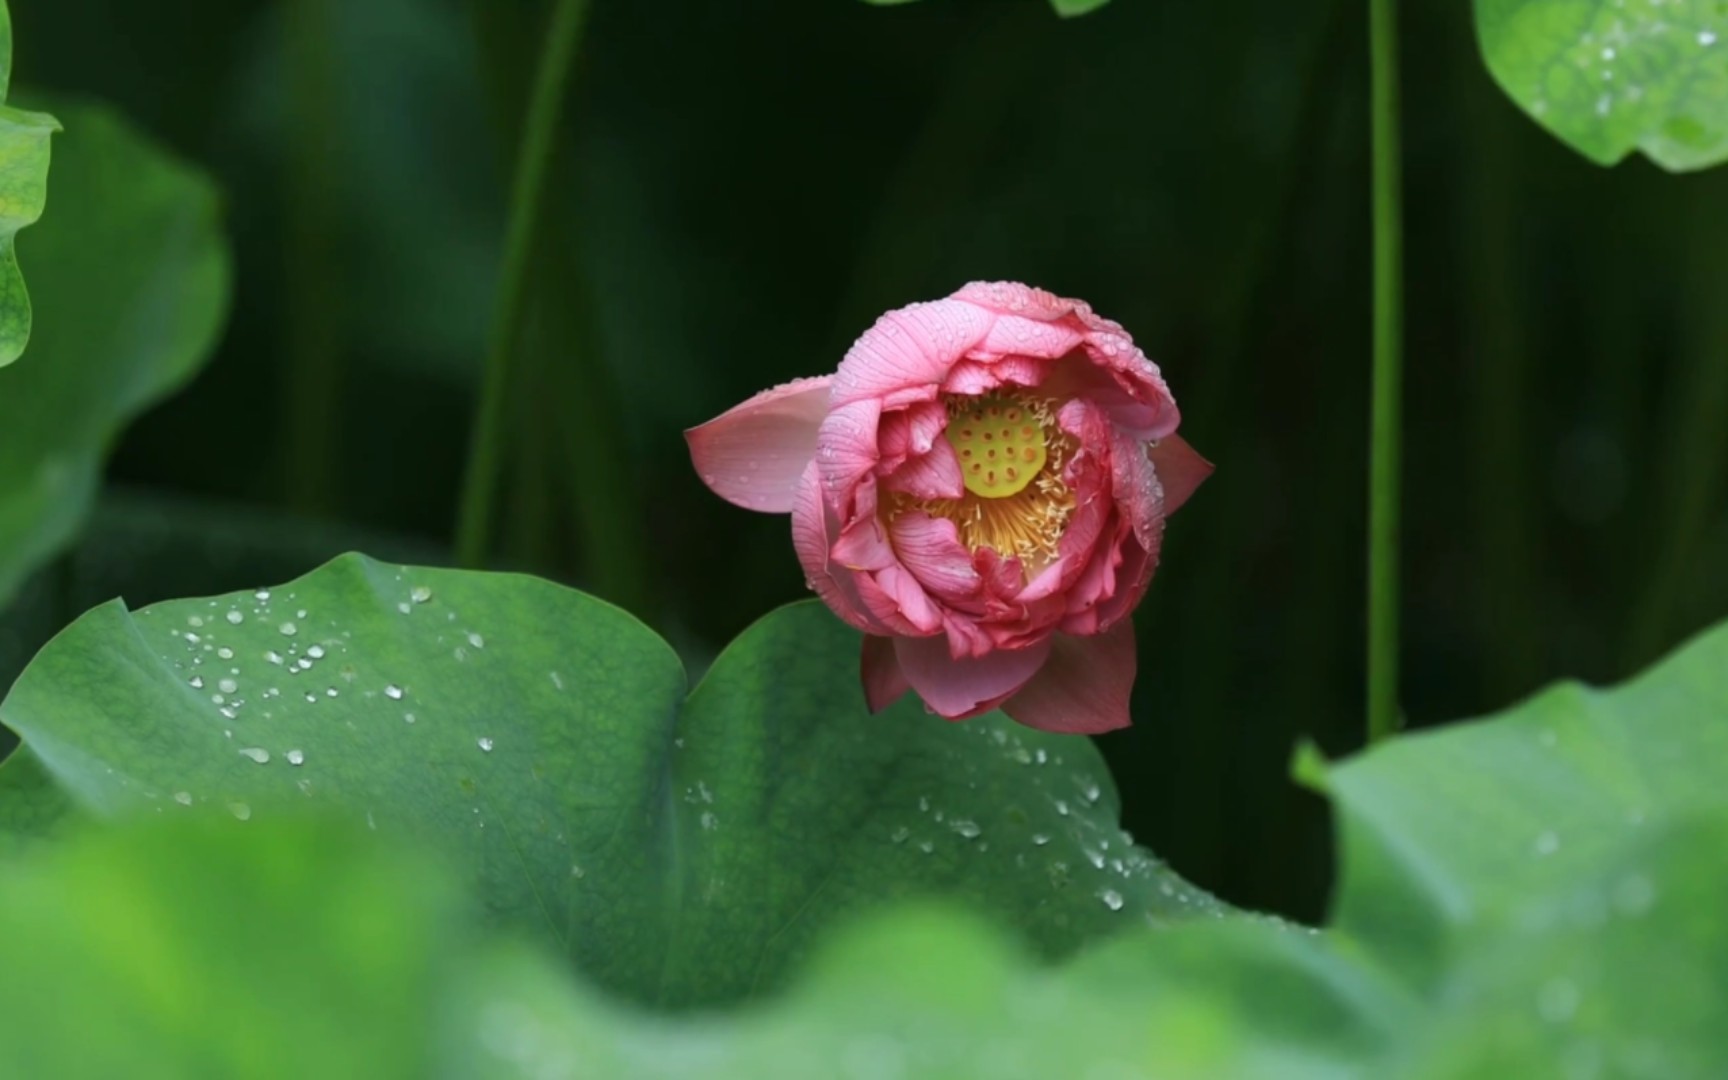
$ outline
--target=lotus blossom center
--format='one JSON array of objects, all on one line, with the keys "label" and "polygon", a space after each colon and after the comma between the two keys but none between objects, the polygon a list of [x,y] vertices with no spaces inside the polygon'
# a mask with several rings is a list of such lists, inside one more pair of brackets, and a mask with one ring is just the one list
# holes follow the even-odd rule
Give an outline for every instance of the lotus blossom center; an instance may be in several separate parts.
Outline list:
[{"label": "lotus blossom center", "polygon": [[1076,500],[1063,478],[1064,466],[1077,450],[1074,438],[1061,430],[1056,419],[1056,401],[1019,390],[979,397],[951,395],[944,402],[949,417],[943,433],[958,458],[964,489],[959,499],[921,499],[905,493],[895,493],[884,508],[888,519],[913,510],[955,522],[960,542],[970,551],[988,548],[1007,558],[1018,559],[1028,581],[1058,556],[1060,542]]},{"label": "lotus blossom center", "polygon": [[953,410],[944,434],[959,458],[963,483],[969,493],[989,500],[1015,496],[1028,487],[1046,463],[1048,456],[1044,424],[1032,410],[1010,398],[985,397],[968,400],[959,410]]}]

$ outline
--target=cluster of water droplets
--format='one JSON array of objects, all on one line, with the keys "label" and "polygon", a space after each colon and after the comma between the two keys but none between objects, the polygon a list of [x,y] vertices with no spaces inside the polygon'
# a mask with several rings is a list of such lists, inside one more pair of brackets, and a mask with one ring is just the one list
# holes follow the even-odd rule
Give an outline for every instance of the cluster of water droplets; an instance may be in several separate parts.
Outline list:
[{"label": "cluster of water droplets", "polygon": [[[974,733],[984,747],[954,746],[943,770],[945,776],[964,778],[964,784],[950,784],[917,797],[913,819],[891,826],[886,839],[892,844],[926,855],[958,861],[982,856],[1009,860],[1021,871],[1041,866],[1052,890],[1085,889],[1104,908],[1115,913],[1129,907],[1130,897],[1151,887],[1160,896],[1159,908],[1165,916],[1183,908],[1213,910],[1206,897],[1177,878],[1114,823],[1112,813],[1103,813],[1104,790],[1097,776],[1085,769],[1070,767],[1063,754],[1028,742],[1016,728],[986,722],[964,725],[960,730]],[[999,768],[990,758],[992,750],[1021,774],[1008,781],[1018,800],[1001,809],[993,801],[971,797]],[[992,806],[988,815],[955,807],[969,803]],[[1146,912],[1148,919],[1160,919],[1159,912]]]},{"label": "cluster of water droplets", "polygon": [[1647,90],[1647,83],[1687,70],[1710,57],[1725,31],[1720,14],[1702,10],[1691,0],[1613,0],[1612,5],[1601,9],[1596,20],[1561,55],[1561,62],[1544,67],[1530,107],[1538,117],[1550,112],[1551,101],[1578,95],[1578,79],[1583,78],[1583,92],[1593,95],[1593,114],[1607,120],[1623,108],[1635,106],[1662,90]]},{"label": "cluster of water droplets", "polygon": [[[316,727],[309,734],[306,723],[339,725],[356,732],[368,721],[387,718],[411,725],[423,718],[428,702],[416,702],[410,679],[374,676],[363,651],[336,619],[323,617],[291,589],[259,589],[254,592],[210,599],[189,615],[181,603],[139,613],[136,619],[152,633],[163,633],[157,653],[181,677],[186,692],[197,696],[239,758],[264,767],[286,767],[299,772],[294,784],[308,797],[315,792],[319,756],[304,747],[319,740]],[[403,592],[390,601],[398,615],[428,620],[426,627],[454,662],[464,662],[488,644],[480,631],[460,626],[458,613],[436,602],[431,586],[409,581],[406,567],[395,576]],[[172,802],[188,807],[207,800],[223,806],[238,820],[250,820],[251,806],[228,795],[173,791]],[[491,753],[497,744],[489,732],[470,734],[478,753]],[[361,703],[335,712],[318,708],[336,700]],[[563,690],[562,675],[550,673],[554,687]],[[345,740],[333,732],[331,754]],[[413,703],[420,713],[400,708]]]}]

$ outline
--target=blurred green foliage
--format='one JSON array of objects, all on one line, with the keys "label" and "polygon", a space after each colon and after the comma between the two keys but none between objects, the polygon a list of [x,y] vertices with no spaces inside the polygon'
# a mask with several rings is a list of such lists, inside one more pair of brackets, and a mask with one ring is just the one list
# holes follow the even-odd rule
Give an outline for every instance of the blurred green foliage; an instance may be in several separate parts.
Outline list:
[{"label": "blurred green foliage", "polygon": [[[1322,804],[1283,782],[1291,746],[1305,734],[1335,753],[1359,741],[1367,359],[1366,54],[1360,11],[1342,2],[1124,2],[1066,21],[1035,0],[946,0],[907,5],[595,2],[551,193],[555,250],[539,292],[503,526],[508,561],[624,601],[699,663],[766,609],[803,591],[783,519],[749,516],[713,498],[689,470],[679,432],[773,382],[827,370],[879,311],[980,278],[1020,278],[1088,301],[1129,328],[1163,368],[1185,410],[1184,434],[1220,468],[1172,524],[1161,573],[1141,614],[1136,727],[1100,741],[1123,792],[1125,825],[1184,874],[1237,903],[1314,917],[1330,876]],[[1616,678],[1728,609],[1728,362],[1728,176],[1666,176],[1640,159],[1608,172],[1583,161],[1517,112],[1484,70],[1466,5],[1410,0],[1405,7],[1409,309],[1404,699],[1412,724],[1487,711],[1559,675]],[[131,487],[255,515],[289,507],[321,517],[332,534],[308,567],[358,529],[441,543],[448,537],[502,227],[503,183],[543,5],[417,0],[322,4],[321,49],[289,34],[282,5],[254,0],[59,0],[17,11],[17,83],[97,95],[219,179],[238,260],[234,312],[217,357],[195,385],[136,426],[119,447],[112,474]],[[148,564],[113,567],[100,579],[133,602],[254,585],[286,560],[263,543],[171,590]],[[3,631],[22,655],[65,622],[20,605]],[[203,550],[228,509],[180,516],[184,551]],[[608,520],[577,517],[596,481],[629,493]],[[295,402],[307,379],[338,390],[324,413]],[[75,577],[32,582],[30,595],[82,589]],[[294,110],[310,85],[326,107]]]}]

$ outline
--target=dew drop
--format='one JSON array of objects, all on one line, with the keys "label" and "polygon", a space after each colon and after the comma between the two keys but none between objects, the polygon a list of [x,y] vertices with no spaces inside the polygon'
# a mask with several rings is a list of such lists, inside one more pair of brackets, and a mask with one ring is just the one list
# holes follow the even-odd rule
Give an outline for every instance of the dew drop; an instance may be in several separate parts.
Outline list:
[{"label": "dew drop", "polygon": [[235,818],[241,821],[249,820],[251,813],[251,809],[248,804],[241,802],[229,803],[229,810]]},{"label": "dew drop", "polygon": [[182,791],[175,793],[173,797],[176,802],[182,805],[188,806],[192,805],[193,799],[189,792]]},{"label": "dew drop", "polygon": [[268,589],[260,589],[253,594],[256,600],[263,601],[268,601],[271,595]]},{"label": "dew drop", "polygon": [[265,657],[269,663],[276,665],[281,665],[284,661],[283,656],[279,653],[272,650],[266,653]]},{"label": "dew drop", "polygon": [[407,601],[397,603],[397,609],[401,614],[406,615],[410,613],[411,607]]},{"label": "dew drop", "polygon": [[1545,831],[1536,837],[1534,845],[1535,850],[1538,855],[1545,856],[1555,853],[1560,848],[1560,840],[1557,834],[1551,831]]},{"label": "dew drop", "polygon": [[284,636],[292,637],[298,633],[298,628],[296,624],[290,620],[279,625],[278,630]]},{"label": "dew drop", "polygon": [[712,831],[716,829],[719,823],[716,815],[711,811],[703,811],[700,817],[700,822],[703,829],[707,831]]},{"label": "dew drop", "polygon": [[412,724],[416,722],[416,715],[412,712],[408,712],[404,714],[404,721],[409,724]]},{"label": "dew drop", "polygon": [[234,653],[232,648],[224,647],[217,650],[217,656],[222,659],[227,660],[233,659]]},{"label": "dew drop", "polygon": [[1034,833],[1030,838],[1032,843],[1037,846],[1042,846],[1048,844],[1051,838],[1047,834],[1041,833]]},{"label": "dew drop", "polygon": [[1712,31],[1706,30],[1699,32],[1697,37],[1698,43],[1702,46],[1708,47],[1716,43],[1718,39],[1717,34]]},{"label": "dew drop", "polygon": [[239,610],[230,610],[226,616],[226,621],[232,625],[240,625],[244,620],[244,616]]},{"label": "dew drop", "polygon": [[285,756],[288,763],[293,766],[299,766],[304,764],[305,758],[303,751],[298,749],[288,750]]},{"label": "dew drop", "polygon": [[473,632],[468,632],[467,637],[468,642],[476,649],[483,649],[485,646],[485,641],[481,634]]},{"label": "dew drop", "polygon": [[902,843],[907,840],[910,834],[910,830],[904,826],[900,826],[893,831],[890,838],[893,843],[898,844]]},{"label": "dew drop", "polygon": [[234,679],[228,678],[224,678],[218,682],[218,689],[225,694],[230,694],[235,693],[238,689],[238,684]]},{"label": "dew drop", "polygon": [[1104,889],[1097,894],[1099,898],[1110,911],[1120,911],[1124,905],[1124,899],[1120,893],[1112,889]]},{"label": "dew drop", "polygon": [[954,819],[950,824],[950,828],[961,837],[968,839],[975,839],[981,835],[981,828],[974,822],[968,819]]},{"label": "dew drop", "polygon": [[244,748],[239,751],[241,755],[259,764],[266,764],[271,760],[271,756],[269,752],[262,748],[253,747],[249,748]]},{"label": "dew drop", "polygon": [[194,675],[189,681],[190,686],[195,689],[201,689],[205,686],[203,678],[198,675]]},{"label": "dew drop", "polygon": [[339,692],[337,688],[333,687],[328,687],[325,692],[326,696],[330,698],[334,698],[338,696]]},{"label": "dew drop", "polygon": [[307,656],[314,660],[322,659],[326,654],[324,647],[314,644],[307,649]]},{"label": "dew drop", "polygon": [[402,688],[394,684],[390,684],[384,688],[384,692],[387,697],[393,700],[399,700],[403,697],[404,693]]},{"label": "dew drop", "polygon": [[488,737],[482,737],[477,740],[478,747],[484,752],[491,752],[494,747],[494,743],[492,739]]},{"label": "dew drop", "polygon": [[433,594],[431,589],[426,586],[416,586],[411,590],[410,597],[414,604],[419,604],[427,602],[431,599]]},{"label": "dew drop", "polygon": [[205,625],[205,620],[200,616],[196,615],[188,616],[187,623],[190,627],[198,628]]}]

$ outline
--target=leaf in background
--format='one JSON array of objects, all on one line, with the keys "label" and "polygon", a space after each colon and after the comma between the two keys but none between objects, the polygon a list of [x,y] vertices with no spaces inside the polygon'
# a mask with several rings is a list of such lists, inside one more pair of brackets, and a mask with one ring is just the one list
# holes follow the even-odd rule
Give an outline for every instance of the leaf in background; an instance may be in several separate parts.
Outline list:
[{"label": "leaf in background", "polygon": [[1109,777],[1090,742],[1020,729],[1000,716],[955,726],[908,705],[869,717],[856,682],[858,638],[813,601],[773,612],[732,644],[684,704],[685,673],[667,645],[624,612],[537,578],[400,568],[348,556],[288,586],[212,599],[169,602],[130,615],[118,602],[91,611],[40,653],[0,708],[0,715],[79,805],[103,817],[141,808],[262,820],[299,806],[339,809],[382,830],[421,833],[461,863],[494,915],[549,942],[597,982],[637,1000],[674,1005],[731,1001],[778,982],[785,965],[838,918],[898,896],[931,895],[967,901],[1020,930],[1049,957],[1129,925],[1221,911],[1123,834]]},{"label": "leaf in background", "polygon": [[[0,369],[10,364],[21,355],[31,334],[31,303],[18,264],[15,248],[16,233],[38,220],[44,209],[50,154],[50,136],[61,129],[54,117],[0,105]],[[0,102],[5,101],[11,73],[12,34],[10,14],[4,0],[0,0]]]},{"label": "leaf in background", "polygon": [[1665,168],[1677,171],[1703,168],[1728,159],[1728,6],[1716,0],[1683,3],[1660,0],[1619,0],[1611,5],[1592,0],[1475,0],[1476,21],[1482,52],[1497,83],[1544,127],[1594,162],[1610,166],[1637,149]]},{"label": "leaf in background", "polygon": [[0,1074],[21,1077],[406,1077],[430,1075],[429,1043],[443,987],[464,938],[455,891],[427,860],[390,852],[348,829],[261,824],[245,833],[155,824],[77,840],[38,858],[7,864],[0,886]]},{"label": "leaf in background", "polygon": [[[230,263],[219,229],[217,195],[203,176],[153,145],[105,108],[77,104],[62,110],[71,124],[59,147],[55,171],[56,211],[29,235],[37,323],[31,362],[0,369],[0,607],[10,599],[22,578],[72,540],[90,507],[109,445],[129,419],[188,380],[210,353],[227,307]],[[191,439],[185,444],[188,458],[234,451]]]}]

